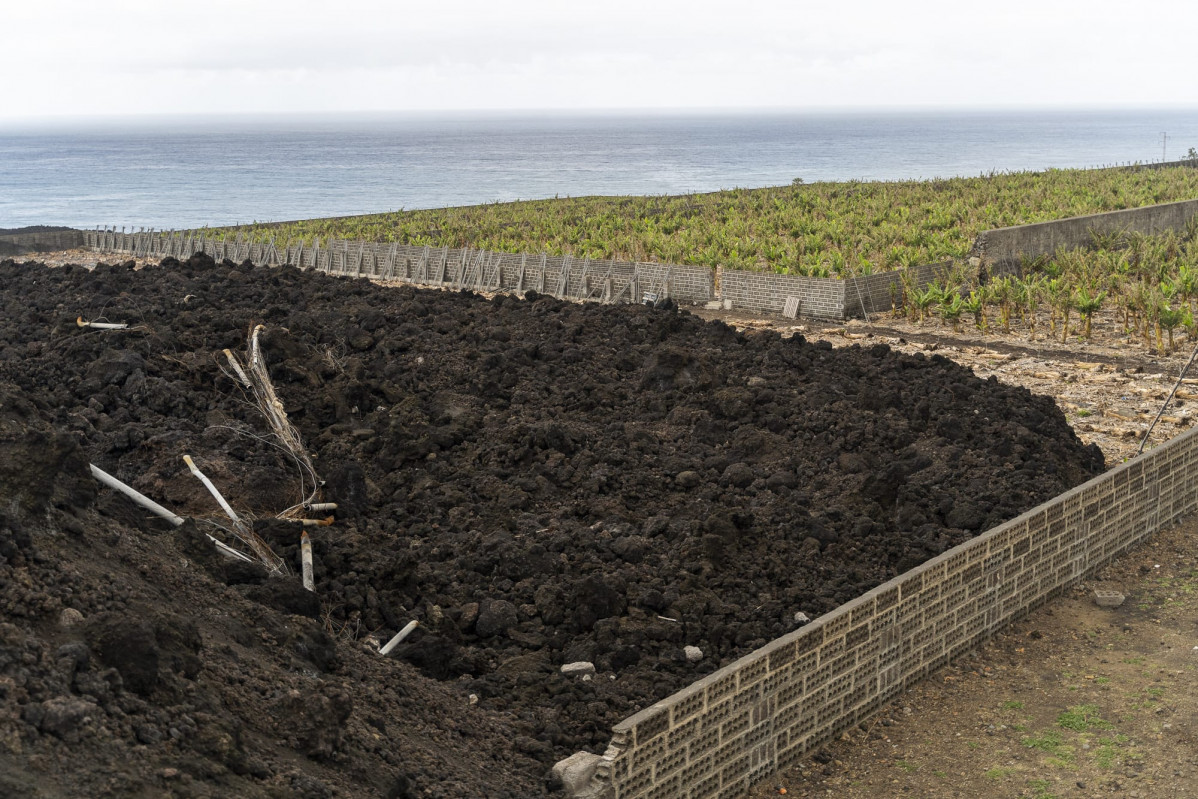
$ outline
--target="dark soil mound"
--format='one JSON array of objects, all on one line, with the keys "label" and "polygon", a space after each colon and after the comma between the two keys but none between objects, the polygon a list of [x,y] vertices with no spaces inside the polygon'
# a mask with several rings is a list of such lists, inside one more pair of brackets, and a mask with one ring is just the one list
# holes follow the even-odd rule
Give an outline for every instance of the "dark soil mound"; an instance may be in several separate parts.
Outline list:
[{"label": "dark soil mound", "polygon": [[[120,675],[112,696],[162,714],[161,696],[186,702],[187,684],[204,686],[248,650],[274,664],[206,710],[231,740],[271,738],[270,720],[316,712],[291,732],[292,744],[320,764],[339,757],[395,774],[435,795],[471,769],[480,783],[464,795],[500,795],[513,783],[535,793],[544,766],[580,748],[603,749],[612,723],[794,627],[796,611],[812,617],[1101,471],[1101,454],[1078,441],[1051,400],[975,376],[941,357],[898,356],[883,346],[840,350],[770,333],[745,335],[668,308],[580,306],[530,294],[525,300],[397,289],[293,270],[219,264],[201,256],[138,272],[123,266],[54,270],[0,263],[0,376],[44,423],[43,436],[70,434],[87,458],[182,514],[212,515],[214,504],[180,461],[189,452],[238,507],[267,517],[301,499],[295,466],[269,441],[256,411],[221,367],[223,347],[241,351],[251,325],[264,323],[263,346],[276,388],[325,479],[324,499],[340,502],[337,524],[314,533],[319,608],[258,570],[225,565],[190,524],[173,533],[105,490],[95,502],[105,525],[131,531],[112,551],[145,545],[191,564],[192,595],[172,594],[184,577],[139,576],[157,611],[143,615],[144,596],[126,587],[82,591],[61,571],[55,584],[87,618],[87,673]],[[422,623],[398,654],[444,687],[320,635],[385,640],[412,618]],[[453,739],[433,753],[398,756],[389,742],[445,706],[445,720],[426,723]],[[390,716],[375,706],[399,681],[419,686],[430,705]],[[298,529],[270,521],[257,529],[290,564],[299,564]],[[70,484],[53,492],[26,490],[30,502],[84,508],[91,498]],[[136,330],[108,333],[76,328],[76,316],[132,322]],[[305,705],[280,687],[316,680],[322,700]],[[600,672],[589,681],[561,675],[562,663],[591,660]],[[451,753],[473,751],[479,762],[500,749],[513,755],[504,766],[458,762]],[[233,621],[202,615],[226,603],[257,610]],[[251,700],[264,691],[277,701],[261,719]],[[368,795],[368,783],[341,770],[339,780]],[[361,722],[384,715],[373,743]],[[268,777],[224,767],[251,786]],[[51,609],[34,608],[28,616],[41,625]],[[688,644],[702,649],[702,660],[685,658]],[[127,624],[105,611],[136,615]]]}]

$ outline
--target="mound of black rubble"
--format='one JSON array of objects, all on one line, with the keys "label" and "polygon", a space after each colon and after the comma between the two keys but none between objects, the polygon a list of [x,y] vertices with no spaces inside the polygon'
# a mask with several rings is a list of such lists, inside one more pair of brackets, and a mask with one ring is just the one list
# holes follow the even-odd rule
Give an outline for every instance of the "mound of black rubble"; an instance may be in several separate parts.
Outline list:
[{"label": "mound of black rubble", "polygon": [[[267,438],[264,423],[223,366],[222,348],[244,351],[247,331],[258,323],[274,384],[325,482],[324,497],[340,504],[335,525],[314,531],[318,604],[232,570],[220,577],[247,600],[317,617],[334,636],[386,639],[412,618],[422,623],[398,654],[484,711],[506,713],[520,732],[513,745],[546,764],[585,747],[602,751],[613,723],[795,627],[796,612],[813,617],[1102,471],[1102,454],[1081,444],[1050,399],[976,376],[942,357],[896,355],[884,345],[839,349],[769,332],[745,334],[668,307],[578,305],[531,293],[523,299],[395,288],[285,268],[257,268],[198,257],[138,271],[125,266],[48,268],[0,263],[0,374],[61,433],[72,433],[89,459],[181,513],[211,515],[215,507],[180,460],[189,452],[238,507],[266,518],[299,500],[297,468]],[[285,522],[259,522],[258,529],[290,564],[299,564],[298,530]],[[107,332],[77,327],[76,316],[132,323],[130,331]],[[599,672],[589,681],[560,674],[561,664],[590,660]],[[123,498],[97,499],[106,514],[138,519]],[[700,661],[685,658],[687,645],[703,651]]]}]

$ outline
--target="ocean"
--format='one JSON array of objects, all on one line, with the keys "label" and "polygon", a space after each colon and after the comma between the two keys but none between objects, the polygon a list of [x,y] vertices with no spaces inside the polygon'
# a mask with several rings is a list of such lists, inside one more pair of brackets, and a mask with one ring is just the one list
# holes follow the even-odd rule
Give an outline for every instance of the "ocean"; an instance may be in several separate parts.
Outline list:
[{"label": "ocean", "polygon": [[0,229],[39,224],[87,228],[110,225],[166,229],[333,216],[563,196],[677,194],[827,180],[900,180],[1178,159],[1198,143],[1197,109],[1160,111],[1018,111],[897,113],[487,114],[482,113],[79,120],[48,123],[0,123]]}]

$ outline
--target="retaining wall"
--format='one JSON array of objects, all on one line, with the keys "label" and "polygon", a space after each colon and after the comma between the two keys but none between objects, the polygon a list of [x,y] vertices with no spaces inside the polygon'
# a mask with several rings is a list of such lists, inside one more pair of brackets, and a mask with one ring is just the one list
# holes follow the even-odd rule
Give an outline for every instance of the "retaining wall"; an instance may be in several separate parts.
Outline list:
[{"label": "retaining wall", "polygon": [[888,582],[618,724],[609,747],[598,766],[593,788],[608,799],[730,799],[741,796],[752,784],[796,763],[800,758],[866,718],[909,685],[979,643],[1150,534],[1198,508],[1198,432],[1198,427]]},{"label": "retaining wall", "polygon": [[1182,229],[1198,211],[1198,199],[1177,202],[984,231],[975,240],[973,254],[981,258],[992,275],[1017,272],[1022,258],[1050,255],[1060,248],[1072,249],[1091,245],[1093,231],[1104,233],[1133,232],[1152,234]]},{"label": "retaining wall", "polygon": [[722,270],[720,284],[720,299],[730,300],[733,308],[781,315],[787,298],[793,297],[799,300],[798,316],[831,319],[844,319],[845,281],[831,278],[815,278],[792,275],[734,270]]},{"label": "retaining wall", "polygon": [[13,233],[0,235],[0,256],[19,255],[30,253],[72,249],[84,246],[85,234],[78,230],[57,230],[22,233]]},{"label": "retaining wall", "polygon": [[[708,267],[582,259],[566,256],[524,255],[478,250],[331,240],[322,246],[292,246],[280,250],[269,243],[253,242],[238,237],[219,240],[202,233],[123,232],[113,229],[86,232],[86,246],[105,251],[128,252],[140,257],[185,257],[202,250],[217,259],[273,264],[288,263],[340,275],[388,279],[428,286],[522,293],[530,289],[564,298],[618,302],[640,301],[646,292],[697,305],[717,298],[731,301],[733,308],[780,315],[788,298],[797,298],[800,316],[837,320],[845,318],[846,310],[859,314],[863,306],[870,313],[891,309],[894,298],[892,287],[901,292],[901,272],[886,273],[848,280],[723,269],[718,295],[714,283],[714,271]],[[938,276],[949,266],[947,262],[914,268],[916,284],[921,287]]]}]

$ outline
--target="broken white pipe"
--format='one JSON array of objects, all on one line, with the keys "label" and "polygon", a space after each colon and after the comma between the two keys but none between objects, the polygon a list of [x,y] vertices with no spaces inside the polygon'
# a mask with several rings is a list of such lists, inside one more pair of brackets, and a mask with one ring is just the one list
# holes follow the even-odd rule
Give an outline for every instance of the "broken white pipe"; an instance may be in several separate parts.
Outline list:
[{"label": "broken white pipe", "polygon": [[211,535],[206,533],[208,538],[212,541],[219,552],[223,555],[249,563],[254,563],[253,559],[241,552],[220,541]]},{"label": "broken white pipe", "polygon": [[380,656],[386,656],[414,630],[419,624],[417,620],[412,620],[383,646],[379,651]]},{"label": "broken white pipe", "polygon": [[124,323],[85,322],[80,315],[77,319],[77,326],[83,328],[89,327],[94,329],[111,330],[122,330],[128,328],[128,324]]},{"label": "broken white pipe", "polygon": [[336,502],[326,502],[322,503],[308,503],[303,506],[306,510],[315,512],[336,510],[338,506]]},{"label": "broken white pipe", "polygon": [[184,455],[184,460],[190,470],[205,486],[217,501],[232,521],[238,524],[242,523],[232,508],[209,479],[198,469],[189,455]]},{"label": "broken white pipe", "polygon": [[169,521],[175,526],[179,526],[184,523],[184,519],[160,505],[101,469],[93,464],[89,464],[92,475],[101,483],[125,495],[135,502],[151,512]]},{"label": "broken white pipe", "polygon": [[[93,464],[89,464],[92,475],[101,483],[125,495],[138,504],[159,516],[169,521],[175,526],[181,526],[185,520],[101,469]],[[215,538],[209,534],[206,534],[220,552],[225,555],[248,562],[253,562],[251,558]]]},{"label": "broken white pipe", "polygon": [[231,366],[244,386],[251,387],[250,381],[240,364],[229,349],[224,349],[223,352]]},{"label": "broken white pipe", "polygon": [[306,590],[314,592],[313,560],[311,539],[305,530],[301,535],[302,584]]}]

